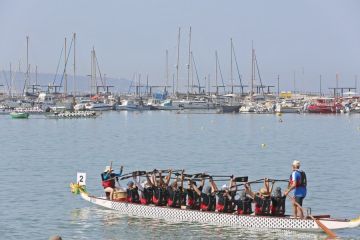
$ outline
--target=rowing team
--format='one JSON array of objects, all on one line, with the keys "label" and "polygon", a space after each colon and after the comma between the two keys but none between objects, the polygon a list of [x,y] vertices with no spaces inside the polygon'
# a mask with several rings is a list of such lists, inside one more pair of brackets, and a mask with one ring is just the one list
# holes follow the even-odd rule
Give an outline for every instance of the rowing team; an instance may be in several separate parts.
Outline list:
[{"label": "rowing team", "polygon": [[[254,215],[261,215],[284,216],[286,196],[291,190],[295,189],[295,195],[294,212],[295,216],[303,217],[303,213],[301,208],[297,209],[298,204],[302,205],[302,201],[305,196],[296,196],[296,188],[305,187],[306,194],[306,176],[304,172],[299,172],[299,176],[304,180],[298,179],[296,173],[300,165],[300,161],[294,161],[293,166],[293,172],[290,178],[288,188],[283,195],[280,187],[276,187],[273,193],[275,180],[263,179],[251,182],[248,182],[247,177],[237,177],[229,176],[229,185],[224,184],[220,189],[216,183],[216,176],[210,176],[206,174],[185,174],[183,170],[155,170],[151,172],[139,171],[122,175],[123,168],[120,169],[120,173],[114,173],[111,167],[107,166],[105,170],[102,174],[102,184],[109,200],[113,200],[114,192],[121,190],[115,186],[115,181],[133,178],[133,180],[127,183],[127,202],[147,205],[152,204],[159,206],[166,206],[174,208],[185,208],[204,211],[212,211],[228,213],[249,214],[253,213],[252,205],[254,205]],[[251,190],[251,183],[261,183],[265,185],[256,193]],[[208,180],[208,184],[205,188],[205,180]],[[141,181],[140,176],[146,178]],[[167,173],[167,176],[163,176],[162,173]],[[185,188],[184,181],[188,182]],[[240,185],[245,188],[239,189]],[[243,182],[238,185],[237,182]],[[174,173],[175,177],[171,177]],[[171,178],[173,180],[170,184]],[[200,182],[198,185],[196,181]]]}]

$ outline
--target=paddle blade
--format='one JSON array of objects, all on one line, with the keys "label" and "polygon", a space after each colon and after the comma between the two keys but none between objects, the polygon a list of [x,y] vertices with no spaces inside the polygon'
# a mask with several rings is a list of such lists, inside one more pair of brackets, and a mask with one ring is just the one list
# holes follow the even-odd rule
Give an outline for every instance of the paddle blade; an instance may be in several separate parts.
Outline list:
[{"label": "paddle blade", "polygon": [[336,234],[322,223],[321,222],[319,219],[317,219],[310,215],[310,216],[323,231],[332,239],[333,239],[337,238]]},{"label": "paddle blade", "polygon": [[248,182],[248,176],[244,176],[246,177],[236,177],[234,178],[234,182]]}]

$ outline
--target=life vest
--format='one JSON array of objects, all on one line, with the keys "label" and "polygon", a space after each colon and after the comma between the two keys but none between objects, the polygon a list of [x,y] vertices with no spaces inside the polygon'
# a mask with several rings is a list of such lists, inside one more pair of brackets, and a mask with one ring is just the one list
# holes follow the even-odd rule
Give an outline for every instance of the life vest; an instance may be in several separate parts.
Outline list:
[{"label": "life vest", "polygon": [[152,203],[152,198],[153,194],[152,193],[152,189],[150,188],[143,188],[145,189],[141,192],[140,201],[141,204],[148,204]]},{"label": "life vest", "polygon": [[171,207],[180,207],[180,194],[179,190],[174,190],[170,188],[172,187],[169,187],[167,191],[168,198],[167,199],[167,205]]},{"label": "life vest", "polygon": [[237,213],[240,214],[251,214],[252,212],[251,199],[247,198],[246,198],[242,200],[239,200],[237,203]]},{"label": "life vest", "polygon": [[255,201],[255,214],[258,215],[268,215],[270,214],[271,198],[269,197],[264,197],[263,199],[259,198],[261,200]]},{"label": "life vest", "polygon": [[153,190],[153,193],[152,200],[155,205],[163,205],[164,194],[163,193],[163,189],[159,187],[155,187]]},{"label": "life vest", "polygon": [[137,187],[132,189],[127,189],[127,201],[131,203],[138,203],[140,202],[139,197],[139,195]]},{"label": "life vest", "polygon": [[[305,172],[301,170],[294,170],[300,173],[301,177],[300,176],[300,181],[297,181],[296,187],[307,187],[307,178]],[[291,185],[294,181],[294,179],[292,179],[292,175],[291,173],[289,180],[289,184]]]},{"label": "life vest", "polygon": [[182,190],[180,190],[180,204],[183,206],[187,205],[186,204],[187,195],[186,192],[185,192]]},{"label": "life vest", "polygon": [[115,180],[113,176],[112,175],[111,173],[110,175],[110,179],[106,180],[104,180],[104,175],[108,173],[106,173],[105,172],[101,174],[102,184],[102,185],[104,188],[104,189],[108,187],[115,188]]},{"label": "life vest", "polygon": [[202,194],[201,200],[200,209],[204,211],[213,211],[215,210],[216,202],[216,197],[211,195],[208,195],[204,194],[203,196]]},{"label": "life vest", "polygon": [[219,195],[218,196],[218,200],[216,204],[216,210],[219,212],[227,212],[228,208],[228,204],[227,197],[225,197],[221,194]]},{"label": "life vest", "polygon": [[271,214],[275,216],[284,216],[285,212],[285,200],[287,200],[283,197],[272,197]]},{"label": "life vest", "polygon": [[188,195],[187,193],[188,196],[187,201],[187,206],[191,207],[189,208],[194,208],[195,206],[195,195],[193,190],[189,189],[187,191]]}]

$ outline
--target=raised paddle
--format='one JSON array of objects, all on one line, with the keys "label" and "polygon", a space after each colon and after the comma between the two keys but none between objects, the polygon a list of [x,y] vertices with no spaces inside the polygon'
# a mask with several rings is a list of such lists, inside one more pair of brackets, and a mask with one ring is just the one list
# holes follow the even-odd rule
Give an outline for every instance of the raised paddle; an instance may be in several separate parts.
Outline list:
[{"label": "raised paddle", "polygon": [[[310,218],[315,221],[318,226],[332,239],[337,238],[336,234],[327,227],[318,219],[311,215],[309,215]],[[294,197],[289,195],[287,195],[295,205],[301,209],[304,213],[304,209],[296,202]]]},{"label": "raised paddle", "polygon": [[239,184],[235,185],[238,186],[242,186],[246,184],[262,183],[263,183],[263,180],[265,179],[260,179],[252,181]]},{"label": "raised paddle", "polygon": [[289,180],[287,179],[267,179],[271,182],[273,181],[276,182],[289,182]]},{"label": "raised paddle", "polygon": [[146,174],[148,172],[144,171],[133,171],[135,172],[124,174],[121,178],[120,176],[120,180],[122,180],[126,179],[131,178],[135,175],[136,176],[142,176]]}]

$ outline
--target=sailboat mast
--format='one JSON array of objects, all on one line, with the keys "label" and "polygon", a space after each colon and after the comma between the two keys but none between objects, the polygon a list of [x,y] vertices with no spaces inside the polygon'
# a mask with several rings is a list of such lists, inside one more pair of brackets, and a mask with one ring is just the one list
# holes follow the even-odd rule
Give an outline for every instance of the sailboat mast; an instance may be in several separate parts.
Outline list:
[{"label": "sailboat mast", "polygon": [[93,62],[94,78],[94,85],[95,89],[94,90],[95,94],[97,94],[97,86],[96,71],[96,57],[95,48],[93,48]]},{"label": "sailboat mast", "polygon": [[64,94],[66,98],[67,92],[67,74],[66,70],[67,60],[67,40],[65,36],[64,47]]},{"label": "sailboat mast", "polygon": [[[193,90],[194,86],[194,63],[195,65],[194,60],[193,53],[191,50],[191,57],[192,61],[190,62],[191,78],[191,92],[194,92],[194,88]],[[200,94],[200,89],[199,92]]]},{"label": "sailboat mast", "polygon": [[23,93],[25,97],[26,94],[28,81],[29,81],[29,63],[28,59],[29,53],[29,36],[26,36],[26,64],[27,62],[26,67],[26,75],[25,80]]},{"label": "sailboat mast", "polygon": [[9,93],[12,98],[13,96],[13,79],[12,70],[12,66],[11,61],[9,65],[10,69],[10,86]]},{"label": "sailboat mast", "polygon": [[166,49],[166,77],[165,92],[166,90],[168,85],[169,79],[169,74],[168,59],[168,49]]},{"label": "sailboat mast", "polygon": [[75,98],[76,94],[76,47],[75,49],[76,45],[76,33],[73,33],[73,41],[74,45],[73,56],[73,95]]},{"label": "sailboat mast", "polygon": [[252,69],[251,80],[251,84],[250,97],[254,96],[253,95],[254,79],[255,74],[254,73],[255,69],[254,64],[254,54],[253,41],[252,43]]},{"label": "sailboat mast", "polygon": [[90,82],[90,89],[91,95],[92,95],[94,87],[94,83],[93,85],[94,79],[93,81],[94,76],[94,72],[93,67],[94,69],[94,62],[93,60],[94,56],[93,58],[94,52],[93,54],[94,50],[94,46],[93,49],[91,51],[91,67]]},{"label": "sailboat mast", "polygon": [[216,66],[215,77],[216,91],[216,95],[218,95],[218,58],[217,51],[215,51]]},{"label": "sailboat mast", "polygon": [[178,33],[178,37],[177,52],[177,57],[176,72],[176,93],[178,93],[178,89],[179,75],[179,59],[180,55],[179,57],[180,53],[180,38],[181,28],[179,27]]},{"label": "sailboat mast", "polygon": [[189,95],[190,79],[190,69],[191,53],[191,27],[190,25],[189,34],[189,39],[188,54],[188,66],[187,64],[188,72],[188,77],[187,81],[188,79],[187,90],[187,99],[189,99]]},{"label": "sailboat mast", "polygon": [[38,85],[38,67],[36,64],[35,71],[35,85]]},{"label": "sailboat mast", "polygon": [[231,92],[233,95],[234,90],[233,92],[234,88],[233,77],[233,45],[232,38],[230,38],[231,46],[231,57],[230,72],[231,88]]}]

